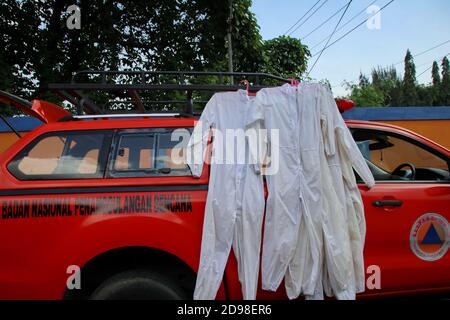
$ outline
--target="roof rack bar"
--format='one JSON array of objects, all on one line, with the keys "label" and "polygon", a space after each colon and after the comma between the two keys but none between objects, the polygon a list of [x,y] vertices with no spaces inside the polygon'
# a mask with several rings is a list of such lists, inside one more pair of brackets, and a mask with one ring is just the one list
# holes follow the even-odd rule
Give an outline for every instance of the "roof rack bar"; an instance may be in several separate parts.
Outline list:
[{"label": "roof rack bar", "polygon": [[128,90],[128,93],[132,99],[135,104],[137,109],[141,112],[145,112],[145,108],[143,103],[139,95],[136,90]]},{"label": "roof rack bar", "polygon": [[83,70],[78,72],[73,75],[72,79],[72,83],[77,83],[77,78],[83,75],[101,75],[103,80],[108,75],[141,75],[145,80],[145,75],[177,75],[180,80],[184,78],[185,75],[194,76],[215,76],[222,77],[226,76],[255,77],[262,77],[280,81],[283,82],[289,82],[289,80],[281,77],[266,73],[242,72],[223,72],[201,71],[107,71],[87,70]]},{"label": "roof rack bar", "polygon": [[[148,104],[186,104],[186,100],[142,100],[143,105]],[[106,103],[112,104],[113,103],[134,103],[134,101],[130,100],[110,100]],[[207,100],[196,100],[192,100],[193,105],[194,104],[205,104],[209,101]]]},{"label": "roof rack bar", "polygon": [[91,114],[99,114],[103,113],[101,109],[78,89],[69,89],[73,95],[79,99],[79,103],[85,111],[86,113],[86,111]]},{"label": "roof rack bar", "polygon": [[188,90],[187,93],[187,102],[185,112],[188,114],[192,114],[193,112],[193,103],[192,94],[193,96],[192,90]]},{"label": "roof rack bar", "polygon": [[32,103],[29,101],[17,96],[7,92],[0,90],[0,102],[4,102],[5,98],[7,103],[11,102],[11,103],[19,105],[23,105],[29,108],[32,108]]},{"label": "roof rack bar", "polygon": [[[84,70],[73,75],[70,83],[57,83],[49,84],[48,88],[76,106],[79,114],[83,112],[90,114],[102,114],[107,107],[100,108],[88,97],[87,92],[92,91],[115,92],[126,93],[139,111],[144,112],[150,107],[147,102],[142,99],[142,92],[161,91],[184,92],[186,95],[184,112],[188,115],[193,115],[193,105],[201,102],[193,100],[194,92],[209,92],[234,91],[245,88],[240,84],[233,83],[233,79],[246,79],[250,81],[249,90],[253,92],[282,83],[290,83],[290,80],[267,73],[237,72],[185,71],[106,71]],[[196,81],[201,76],[214,77],[214,83],[209,84]],[[183,102],[170,101],[165,102],[154,102],[153,104],[169,103],[178,104]],[[265,79],[271,80],[267,85],[263,84]],[[127,98],[125,101],[117,101],[117,103],[129,103]]]},{"label": "roof rack bar", "polygon": [[[94,90],[111,91],[121,91],[136,90],[145,91],[158,90],[185,91],[189,90],[198,91],[232,91],[242,89],[243,85],[227,85],[213,84],[209,85],[195,84],[185,84],[181,85],[177,84],[112,84],[90,83],[70,83],[68,84],[49,84],[49,89],[54,90],[81,90],[90,91]],[[256,85],[250,85],[250,91],[258,91],[268,86]]]},{"label": "roof rack bar", "polygon": [[57,95],[73,104],[76,108],[76,110],[77,114],[81,115],[83,112],[83,107],[73,93],[72,95],[65,90],[59,90],[55,92]]},{"label": "roof rack bar", "polygon": [[89,119],[100,119],[121,118],[141,118],[162,117],[173,117],[178,116],[181,114],[177,112],[161,112],[159,113],[153,113],[131,114],[112,114],[90,115],[81,115],[73,116],[74,119],[86,120]]}]

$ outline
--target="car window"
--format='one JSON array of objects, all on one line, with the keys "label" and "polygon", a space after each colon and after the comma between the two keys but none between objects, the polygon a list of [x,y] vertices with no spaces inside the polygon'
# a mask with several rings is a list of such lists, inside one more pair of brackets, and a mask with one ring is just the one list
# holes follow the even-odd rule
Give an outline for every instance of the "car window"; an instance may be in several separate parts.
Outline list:
[{"label": "car window", "polygon": [[114,170],[117,171],[143,170],[148,169],[153,169],[154,167],[152,151],[154,150],[154,141],[155,143],[154,135],[150,134],[124,134],[120,135],[117,155],[114,164]]},{"label": "car window", "polygon": [[119,131],[114,141],[115,149],[112,155],[112,159],[108,175],[110,177],[138,177],[161,176],[182,176],[191,175],[190,171],[185,160],[185,148],[189,139],[191,129],[176,129],[176,133],[184,130],[184,134],[175,134],[173,129],[131,129]]},{"label": "car window", "polygon": [[377,130],[357,129],[353,129],[352,134],[368,164],[374,176],[375,180],[381,181],[385,180],[410,181],[437,181],[449,179],[449,167],[446,158],[432,152],[422,145],[406,137],[400,135]]},{"label": "car window", "polygon": [[75,131],[47,133],[37,138],[22,150],[8,165],[8,170],[17,178],[21,180],[41,180],[97,178],[103,177],[106,164],[107,156],[112,136],[112,131],[107,131],[98,130],[94,131],[75,132]]}]

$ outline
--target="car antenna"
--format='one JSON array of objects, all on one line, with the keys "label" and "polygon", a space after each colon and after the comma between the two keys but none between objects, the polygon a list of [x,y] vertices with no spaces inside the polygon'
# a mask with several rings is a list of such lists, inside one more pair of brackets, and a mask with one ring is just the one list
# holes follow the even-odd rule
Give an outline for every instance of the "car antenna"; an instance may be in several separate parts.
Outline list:
[{"label": "car antenna", "polygon": [[15,129],[4,116],[0,114],[0,117],[4,122],[11,130],[12,131],[20,138],[22,138],[22,137],[18,131],[16,130]]}]

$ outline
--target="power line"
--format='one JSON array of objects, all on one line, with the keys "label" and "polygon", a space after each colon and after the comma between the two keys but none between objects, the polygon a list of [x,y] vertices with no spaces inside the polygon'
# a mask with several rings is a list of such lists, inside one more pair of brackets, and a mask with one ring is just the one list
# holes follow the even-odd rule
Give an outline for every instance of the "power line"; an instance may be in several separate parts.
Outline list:
[{"label": "power line", "polygon": [[[395,1],[393,0],[392,0],[389,2],[381,8],[375,13],[371,16],[360,23],[346,33],[342,36],[330,44],[325,47],[325,49],[329,48],[330,47],[336,43],[344,38],[351,33],[364,24],[371,18],[382,11],[384,9],[393,2]],[[317,53],[312,56],[313,57],[315,56],[320,53]]]},{"label": "power line", "polygon": [[313,12],[299,25],[293,30],[288,34],[291,35],[296,31],[310,19],[310,18],[328,2],[328,0],[326,0]]},{"label": "power line", "polygon": [[[413,55],[413,58],[417,57],[431,51],[444,45],[450,42],[450,40],[448,40],[435,46],[419,53],[415,55]],[[394,66],[398,65],[405,62],[402,60],[394,64]]]},{"label": "power line", "polygon": [[448,55],[449,54],[445,55],[436,59],[431,60],[427,62],[416,66],[416,68],[420,68],[431,63],[435,61],[440,61],[445,57]]},{"label": "power line", "polygon": [[426,72],[430,70],[431,68],[432,70],[432,66],[430,67],[429,67],[417,76],[415,77],[418,78]]},{"label": "power line", "polygon": [[[431,66],[426,69],[421,73],[417,76],[415,77],[418,78],[431,69],[432,69],[433,65]],[[443,56],[439,59],[437,60],[440,60],[448,56],[449,54],[450,56],[450,53],[446,54],[445,56]],[[433,62],[436,61],[435,59]]]},{"label": "power line", "polygon": [[297,25],[313,8],[314,10],[314,8],[318,3],[322,1],[323,0],[318,0],[306,13],[291,26],[284,34],[285,35]]},{"label": "power line", "polygon": [[[337,31],[339,31],[341,30],[351,22],[363,13],[366,12],[367,8],[368,8],[378,1],[379,0],[374,0],[362,10],[355,15],[347,21],[347,22],[337,29]],[[318,43],[309,49],[311,50],[317,47],[321,44],[327,40],[328,36],[326,37]]]},{"label": "power line", "polygon": [[[426,63],[424,63],[420,65],[416,66],[416,69],[426,65],[435,61],[440,61],[445,57],[449,56],[450,54],[450,53],[449,53],[445,55],[433,60],[429,61]],[[432,67],[433,66],[429,67],[421,73],[415,77],[417,78],[419,77],[432,68]]]},{"label": "power line", "polygon": [[334,17],[345,8],[347,4],[346,4],[343,6],[331,16],[328,18],[317,27],[310,32],[305,36],[300,38],[302,41],[306,39],[308,37],[313,33],[319,29]]},{"label": "power line", "polygon": [[336,25],[327,42],[312,66],[307,75],[308,77],[310,73],[311,73],[318,61],[322,55],[332,37],[336,31],[338,27],[345,15],[348,10],[349,7],[353,0],[350,0],[347,4],[347,5],[344,11]]}]

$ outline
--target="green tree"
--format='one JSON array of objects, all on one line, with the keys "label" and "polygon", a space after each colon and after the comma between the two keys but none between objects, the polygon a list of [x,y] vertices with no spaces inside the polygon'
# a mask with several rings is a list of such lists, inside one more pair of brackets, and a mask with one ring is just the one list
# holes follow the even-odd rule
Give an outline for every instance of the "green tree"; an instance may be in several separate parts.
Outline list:
[{"label": "green tree", "polygon": [[447,57],[444,57],[442,61],[441,68],[442,66],[442,79],[440,91],[441,92],[440,97],[441,95],[440,104],[443,105],[450,106],[450,65],[449,61]]},{"label": "green tree", "polygon": [[346,83],[351,92],[349,98],[359,100],[358,106],[396,106],[401,105],[402,95],[402,82],[397,73],[394,67],[381,67],[379,66],[372,69],[371,78],[360,72],[358,85]]},{"label": "green tree", "polygon": [[398,79],[393,87],[391,91],[390,98],[390,102],[388,106],[393,106],[393,107],[397,106],[401,106],[403,102],[403,84],[401,79]]},{"label": "green tree", "polygon": [[[37,52],[32,48],[36,48],[38,43],[37,37],[39,24],[39,5],[42,5],[42,1],[15,1],[8,0],[0,2],[0,28],[2,36],[2,43],[0,46],[0,90],[11,92],[28,99],[32,97],[35,85],[34,81],[33,55]],[[7,115],[12,115],[17,113],[17,109],[1,104],[0,107],[0,113]]]},{"label": "green tree", "polygon": [[359,80],[359,86],[362,87],[366,87],[370,85],[370,81],[368,77],[364,74],[361,72],[360,71]]},{"label": "green tree", "polygon": [[384,98],[383,93],[378,90],[377,88],[372,85],[363,85],[363,86],[346,82],[347,89],[350,90],[350,95],[346,98],[353,100],[357,107],[365,107],[384,106]]},{"label": "green tree", "polygon": [[[0,25],[4,41],[0,47],[0,75],[7,75],[0,80],[1,88],[28,98],[38,97],[56,101],[47,91],[48,82],[68,82],[74,72],[87,69],[94,70],[212,70],[219,71],[226,70],[227,53],[226,42],[228,10],[228,1],[187,0],[99,0],[95,1],[77,0],[5,0],[0,3]],[[264,64],[263,43],[255,16],[250,10],[251,0],[233,0],[232,34],[234,57],[234,70],[239,71],[259,71]],[[65,26],[68,16],[67,7],[75,3],[81,8],[81,30],[70,30]],[[106,103],[106,97],[97,96],[102,103]],[[152,93],[152,95],[165,96],[167,93]],[[136,80],[129,78],[122,81]],[[157,78],[148,80],[161,81]]]},{"label": "green tree", "polygon": [[432,105],[435,105],[433,106],[439,105],[440,99],[441,78],[440,76],[438,63],[434,60],[432,67],[432,96],[433,94]]},{"label": "green tree", "polygon": [[416,74],[414,61],[411,53],[408,49],[404,60],[405,70],[404,68],[403,87],[403,105],[412,106],[416,105],[418,98],[416,88]]},{"label": "green tree", "polygon": [[393,66],[384,68],[379,66],[373,69],[371,74],[372,78],[372,84],[377,90],[383,94],[384,98],[384,106],[395,106],[400,103],[399,98],[401,95],[401,89],[400,80],[397,74],[396,70]]},{"label": "green tree", "polygon": [[263,46],[265,57],[265,63],[264,70],[267,72],[285,77],[300,78],[307,68],[307,61],[310,56],[310,52],[307,46],[302,44],[300,40],[298,39],[286,36],[282,36],[265,41]]},{"label": "green tree", "polygon": [[433,86],[439,87],[438,86],[440,85],[441,81],[439,70],[438,62],[434,61],[432,67],[432,82]]},{"label": "green tree", "polygon": [[[372,69],[370,80],[365,74],[360,73],[358,85],[346,83],[350,92],[348,98],[360,101],[358,106],[369,106],[373,105],[392,106],[419,106],[450,105],[450,66],[448,58],[444,58],[442,62],[442,77],[439,73],[439,67],[436,61],[432,66],[432,85],[418,85],[416,79],[414,62],[410,51],[408,50],[405,57],[405,68],[404,77],[400,78],[393,66],[387,67],[377,67]],[[379,102],[382,96],[383,101]]]},{"label": "green tree", "polygon": [[434,95],[434,91],[432,86],[430,86],[420,85],[416,87],[417,97],[417,105],[420,106],[431,106],[433,105]]}]

